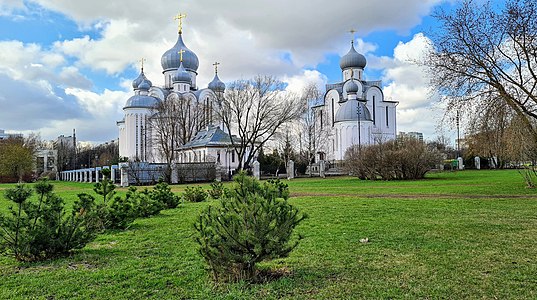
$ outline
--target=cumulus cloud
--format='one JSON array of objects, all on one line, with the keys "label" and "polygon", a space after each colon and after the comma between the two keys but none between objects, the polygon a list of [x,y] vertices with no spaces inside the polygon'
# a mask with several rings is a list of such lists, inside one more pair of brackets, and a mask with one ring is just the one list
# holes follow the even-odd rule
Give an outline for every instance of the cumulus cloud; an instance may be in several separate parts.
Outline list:
[{"label": "cumulus cloud", "polygon": [[423,132],[427,138],[432,138],[435,134],[435,126],[440,117],[441,112],[437,106],[438,102],[429,87],[430,80],[425,69],[416,63],[422,61],[427,50],[430,44],[430,40],[421,33],[417,33],[410,42],[404,43],[400,42],[395,48],[393,57],[384,57],[377,59],[386,66],[383,75],[383,81],[387,83],[384,89],[384,94],[387,99],[399,101],[398,110],[398,130],[403,131],[414,131]]},{"label": "cumulus cloud", "polygon": [[[174,44],[177,38],[177,26],[172,16],[180,11],[188,14],[184,24],[184,38],[186,45],[200,57],[198,86],[206,86],[213,76],[212,62],[220,61],[219,77],[227,82],[260,74],[276,75],[287,82],[289,89],[301,89],[305,81],[313,81],[322,85],[327,79],[320,72],[307,70],[325,61],[327,56],[348,52],[349,28],[355,28],[359,37],[378,30],[395,30],[406,33],[441,0],[385,0],[376,2],[344,0],[329,3],[319,0],[296,0],[291,3],[281,0],[242,1],[190,0],[173,3],[163,0],[148,1],[134,0],[128,2],[103,0],[85,1],[59,0],[0,0],[0,8],[5,11],[22,11],[31,5],[63,14],[77,23],[82,32],[81,36],[57,41],[47,50],[36,44],[24,44],[18,41],[0,42],[0,52],[10,54],[0,56],[0,74],[7,76],[9,82],[18,81],[20,86],[30,86],[29,82],[41,82],[43,86],[31,86],[38,91],[44,91],[47,84],[49,101],[68,101],[77,112],[61,118],[53,118],[41,127],[42,131],[54,137],[71,127],[84,128],[97,134],[88,138],[96,141],[101,128],[102,141],[117,135],[115,123],[121,116],[121,108],[129,95],[131,78],[121,78],[117,91],[107,90],[97,93],[82,70],[103,71],[110,76],[124,76],[125,69],[139,68],[140,57],[146,58],[144,71],[154,84],[163,84],[160,56]],[[419,86],[424,82],[413,82],[410,78],[419,79],[412,66],[404,62],[403,56],[409,54],[413,45],[399,44],[392,58],[371,58],[368,66],[388,67],[383,77],[389,84],[385,92],[400,103],[400,111],[419,109],[425,105]],[[377,46],[358,39],[355,47],[362,53],[374,53]],[[87,29],[98,34],[82,34]],[[61,107],[55,106],[61,112]]]}]

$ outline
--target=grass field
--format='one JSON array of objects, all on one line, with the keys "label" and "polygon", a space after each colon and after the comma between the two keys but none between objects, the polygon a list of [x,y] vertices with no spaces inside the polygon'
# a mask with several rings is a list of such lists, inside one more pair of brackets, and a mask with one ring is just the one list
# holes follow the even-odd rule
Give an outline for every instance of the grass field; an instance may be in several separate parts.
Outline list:
[{"label": "grass field", "polygon": [[[0,299],[7,299],[329,299],[537,299],[537,191],[526,189],[520,175],[515,171],[471,171],[430,174],[425,180],[401,182],[365,182],[353,178],[299,179],[288,182],[291,192],[290,202],[308,214],[308,218],[295,230],[305,236],[290,257],[265,264],[262,268],[280,271],[284,276],[264,284],[213,284],[193,241],[194,230],[192,224],[201,210],[211,203],[187,203],[176,209],[164,211],[159,216],[137,220],[129,230],[106,233],[70,257],[41,263],[22,264],[5,257],[0,257]],[[75,200],[77,192],[91,192],[92,184],[58,183],[55,190],[68,201]],[[0,210],[6,210],[7,202],[3,198],[0,202]],[[181,192],[186,186],[173,186],[174,192]],[[360,239],[368,237],[369,243],[361,243]],[[0,191],[11,185],[0,185]]]}]

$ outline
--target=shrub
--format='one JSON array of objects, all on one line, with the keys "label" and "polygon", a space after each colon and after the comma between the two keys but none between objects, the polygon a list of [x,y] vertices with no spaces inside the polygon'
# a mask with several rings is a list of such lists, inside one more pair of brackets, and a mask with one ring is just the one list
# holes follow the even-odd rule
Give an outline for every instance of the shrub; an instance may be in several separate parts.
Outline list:
[{"label": "shrub", "polygon": [[76,201],[70,214],[66,214],[64,201],[52,192],[53,186],[45,180],[37,183],[34,188],[38,195],[38,204],[28,200],[33,192],[23,185],[19,185],[15,188],[6,190],[5,198],[15,203],[17,208],[10,207],[8,216],[0,215],[0,252],[6,255],[13,255],[17,260],[24,261],[42,260],[67,254],[74,249],[80,249],[95,238],[95,231],[91,223],[91,213],[94,208],[94,202],[89,199],[85,201]]},{"label": "shrub", "polygon": [[175,208],[179,205],[180,201],[180,197],[174,194],[168,184],[161,180],[153,189],[151,193],[151,198],[154,200],[164,204],[166,208],[170,209]]},{"label": "shrub", "polygon": [[243,172],[235,177],[234,187],[224,194],[218,206],[209,206],[203,211],[194,225],[197,232],[196,240],[200,247],[199,251],[211,269],[215,280],[255,280],[257,272],[257,264],[262,261],[285,257],[297,246],[298,241],[291,242],[293,230],[306,216],[289,204],[285,198],[280,198],[279,195],[288,195],[287,187],[275,181],[266,183],[262,186],[255,178],[246,176]]},{"label": "shrub", "polygon": [[207,197],[207,193],[202,187],[198,186],[196,187],[186,187],[185,191],[183,195],[185,201],[190,202],[201,202],[205,201]]},{"label": "shrub", "polygon": [[145,188],[142,192],[138,192],[135,187],[130,187],[127,193],[126,198],[130,200],[133,204],[136,212],[136,217],[147,217],[158,214],[165,208],[165,204],[157,200],[152,197],[150,192]]},{"label": "shrub", "polygon": [[212,198],[213,199],[220,199],[224,193],[224,187],[222,182],[214,181],[216,182],[211,183],[210,185],[211,189],[207,191],[208,196]]},{"label": "shrub", "polygon": [[414,138],[403,138],[382,143],[362,147],[354,146],[348,149],[345,155],[345,167],[348,172],[362,179],[376,180],[377,179],[387,180],[402,179],[419,179],[424,178],[425,174],[443,161],[440,153],[436,149],[430,148],[424,143]]}]

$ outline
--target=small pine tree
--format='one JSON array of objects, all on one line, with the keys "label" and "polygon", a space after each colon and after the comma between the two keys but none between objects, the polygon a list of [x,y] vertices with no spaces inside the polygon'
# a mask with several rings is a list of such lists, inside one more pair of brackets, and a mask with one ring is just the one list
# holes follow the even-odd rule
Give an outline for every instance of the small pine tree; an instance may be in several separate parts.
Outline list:
[{"label": "small pine tree", "polygon": [[199,250],[212,271],[215,280],[255,280],[257,272],[257,264],[262,261],[285,257],[298,245],[298,241],[291,242],[293,229],[307,217],[287,202],[288,192],[287,186],[278,181],[267,182],[263,185],[254,178],[241,173],[235,177],[235,185],[225,193],[221,200],[221,206],[209,206],[203,211],[194,225],[198,234],[195,241],[201,246]]},{"label": "small pine tree", "polygon": [[17,209],[9,208],[11,214],[7,216],[0,215],[0,252],[6,255],[13,255],[17,260],[24,261],[42,260],[68,254],[71,250],[81,248],[96,237],[90,216],[95,203],[91,201],[76,201],[69,215],[65,210],[65,205],[63,200],[52,192],[53,185],[44,180],[37,183],[34,188],[38,195],[38,204],[34,204],[29,198],[33,191],[22,185],[6,190],[5,197],[17,204]]}]

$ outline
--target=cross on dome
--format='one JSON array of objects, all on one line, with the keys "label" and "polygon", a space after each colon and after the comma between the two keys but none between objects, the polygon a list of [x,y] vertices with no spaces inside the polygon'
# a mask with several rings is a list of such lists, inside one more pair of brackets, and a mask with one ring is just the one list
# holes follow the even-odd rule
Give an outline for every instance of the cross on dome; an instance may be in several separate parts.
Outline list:
[{"label": "cross on dome", "polygon": [[183,53],[187,52],[183,49],[182,48],[179,52],[178,50],[178,54],[180,55],[180,62],[183,62]]},{"label": "cross on dome", "polygon": [[146,61],[146,59],[142,57],[138,62],[142,63],[141,64],[141,69],[143,73],[144,66],[144,62]]},{"label": "cross on dome", "polygon": [[184,17],[185,19],[187,15],[186,14],[182,14],[180,13],[174,17],[174,20],[178,20],[178,30],[179,34],[182,34],[182,20]]},{"label": "cross on dome", "polygon": [[220,65],[220,63],[219,62],[215,62],[216,63],[213,63],[214,68],[215,66],[215,74],[219,73],[218,72],[218,65]]},{"label": "cross on dome", "polygon": [[351,32],[352,38],[351,43],[354,44],[355,37],[355,33],[358,32],[353,28],[352,27],[349,31],[350,34]]}]

